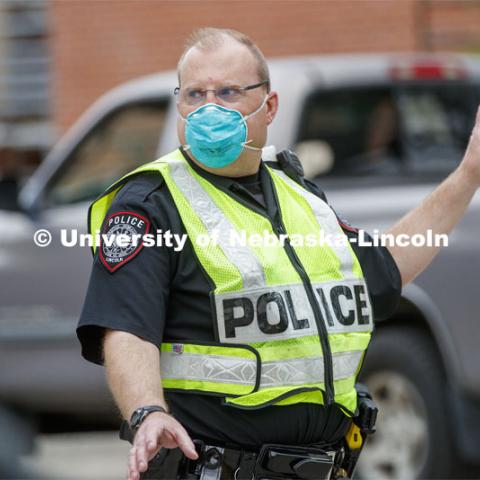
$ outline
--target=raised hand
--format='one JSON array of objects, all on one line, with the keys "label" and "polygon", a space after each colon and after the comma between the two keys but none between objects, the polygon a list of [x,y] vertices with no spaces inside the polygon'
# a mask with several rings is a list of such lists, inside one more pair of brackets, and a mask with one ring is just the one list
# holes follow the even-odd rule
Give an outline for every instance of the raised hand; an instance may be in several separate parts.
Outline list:
[{"label": "raised hand", "polygon": [[468,177],[473,181],[475,181],[477,186],[480,186],[480,106],[477,111],[475,124],[473,128],[467,148],[462,162],[460,166],[468,172]]}]

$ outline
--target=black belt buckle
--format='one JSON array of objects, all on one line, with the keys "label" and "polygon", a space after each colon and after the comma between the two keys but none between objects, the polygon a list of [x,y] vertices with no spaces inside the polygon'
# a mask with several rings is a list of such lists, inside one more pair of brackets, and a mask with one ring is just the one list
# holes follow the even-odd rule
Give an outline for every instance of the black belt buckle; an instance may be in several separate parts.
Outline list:
[{"label": "black belt buckle", "polygon": [[312,480],[326,480],[330,479],[334,463],[334,459],[326,451],[316,447],[302,447],[271,444],[262,445],[254,470],[254,480],[279,480],[286,479],[295,480],[299,479]]}]

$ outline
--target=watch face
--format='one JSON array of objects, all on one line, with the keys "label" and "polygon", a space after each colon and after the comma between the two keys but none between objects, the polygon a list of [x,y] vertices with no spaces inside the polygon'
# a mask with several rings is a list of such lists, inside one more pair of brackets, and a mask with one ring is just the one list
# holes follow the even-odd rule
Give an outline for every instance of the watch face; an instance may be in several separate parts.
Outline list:
[{"label": "watch face", "polygon": [[131,417],[130,422],[130,429],[136,430],[140,425],[144,419],[149,413],[156,412],[166,412],[165,408],[158,406],[149,406],[145,407],[141,407],[134,411]]},{"label": "watch face", "polygon": [[143,413],[143,409],[136,409],[132,415],[131,420],[131,426],[134,428],[138,425],[141,420]]}]

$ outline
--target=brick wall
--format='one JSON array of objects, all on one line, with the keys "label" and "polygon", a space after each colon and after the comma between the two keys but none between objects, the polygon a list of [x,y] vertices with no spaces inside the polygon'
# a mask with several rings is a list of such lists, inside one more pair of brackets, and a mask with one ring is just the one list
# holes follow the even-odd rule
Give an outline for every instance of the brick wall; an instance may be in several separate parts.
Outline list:
[{"label": "brick wall", "polygon": [[54,63],[54,116],[59,132],[68,127],[95,98],[117,84],[139,75],[175,67],[186,36],[194,29],[203,26],[212,26],[234,28],[250,35],[267,56],[329,52],[348,52],[410,50],[415,49],[414,0],[384,1],[274,1],[119,1],[51,0],[52,52]]},{"label": "brick wall", "polygon": [[432,50],[480,50],[480,2],[435,0],[273,0],[252,1],[224,0],[94,0],[50,0],[53,66],[53,103],[54,119],[60,133],[72,123],[98,96],[114,86],[136,76],[175,67],[185,39],[193,29],[204,26],[230,27],[245,32],[253,38],[267,56],[317,53]]},{"label": "brick wall", "polygon": [[460,50],[480,53],[480,2],[476,1],[465,1],[457,0],[453,1],[431,2],[425,12],[424,33],[422,36],[426,47],[436,51],[441,50]]}]

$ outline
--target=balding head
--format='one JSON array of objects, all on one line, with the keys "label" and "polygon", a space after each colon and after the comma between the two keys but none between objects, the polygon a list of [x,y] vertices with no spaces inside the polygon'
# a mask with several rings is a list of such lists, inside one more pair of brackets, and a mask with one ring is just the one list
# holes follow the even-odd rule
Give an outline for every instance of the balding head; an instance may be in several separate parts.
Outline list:
[{"label": "balding head", "polygon": [[214,28],[209,27],[196,30],[187,39],[184,50],[179,60],[177,67],[177,72],[179,85],[181,85],[181,72],[183,64],[189,52],[193,48],[208,52],[221,48],[230,43],[235,42],[245,47],[250,53],[255,61],[258,78],[259,81],[268,81],[267,88],[268,92],[270,89],[270,81],[268,67],[265,59],[261,51],[251,39],[246,35],[235,30]]},{"label": "balding head", "polygon": [[[188,115],[206,104],[217,104],[240,113],[247,123],[247,143],[249,148],[245,147],[236,161],[222,168],[211,168],[197,162],[203,168],[216,174],[235,177],[253,174],[258,170],[261,159],[261,148],[265,145],[268,125],[272,122],[278,107],[278,96],[275,92],[266,91],[265,81],[269,81],[268,70],[263,56],[256,46],[244,35],[234,31],[209,28],[198,31],[191,36],[178,65],[179,84],[180,88],[177,92],[177,106],[179,113],[177,124],[178,137],[182,145],[186,145],[186,128]],[[217,95],[217,91],[239,88],[243,93],[232,101]],[[201,93],[200,102],[194,103],[189,102],[187,96],[190,92]],[[197,160],[192,153],[192,161]]]}]

